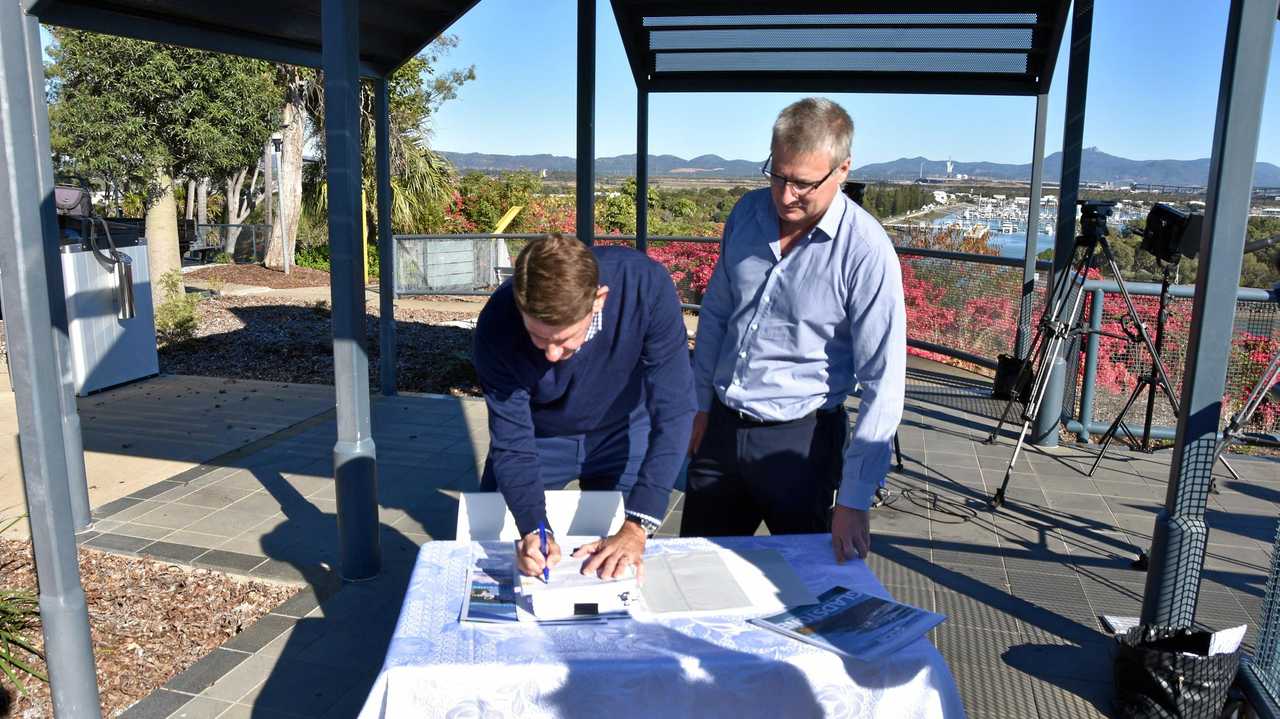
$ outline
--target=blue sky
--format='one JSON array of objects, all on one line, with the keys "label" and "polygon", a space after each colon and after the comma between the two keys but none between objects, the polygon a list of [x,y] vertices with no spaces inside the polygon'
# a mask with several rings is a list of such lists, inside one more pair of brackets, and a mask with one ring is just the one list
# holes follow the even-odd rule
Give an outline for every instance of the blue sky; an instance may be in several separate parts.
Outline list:
[{"label": "blue sky", "polygon": [[[1110,153],[1136,159],[1192,159],[1210,156],[1228,4],[1227,0],[1097,0],[1084,143]],[[442,63],[444,67],[475,65],[477,77],[434,118],[432,146],[445,151],[575,155],[574,127],[576,40],[575,0],[483,0],[449,30],[461,43]],[[1024,163],[1031,158],[1035,98],[858,94],[831,94],[855,119],[854,166],[911,156]],[[652,94],[650,102],[650,153],[688,157],[710,153],[733,159],[764,159],[771,124],[779,109],[803,95],[769,93],[680,94]],[[635,152],[635,87],[608,1],[600,0],[598,7],[596,124],[596,147],[599,157]],[[1280,163],[1280,47],[1271,57],[1266,108],[1258,159]],[[1067,46],[1065,42],[1049,97],[1048,154],[1061,148]]]}]

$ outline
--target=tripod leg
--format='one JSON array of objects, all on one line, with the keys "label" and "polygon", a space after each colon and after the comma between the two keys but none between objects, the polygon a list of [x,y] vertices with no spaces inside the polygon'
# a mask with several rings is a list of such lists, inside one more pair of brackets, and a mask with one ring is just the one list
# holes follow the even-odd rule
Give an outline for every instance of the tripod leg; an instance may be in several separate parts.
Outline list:
[{"label": "tripod leg", "polygon": [[1087,474],[1092,477],[1095,473],[1102,459],[1105,455],[1108,447],[1118,430],[1122,425],[1124,417],[1140,395],[1145,387],[1145,383],[1140,379],[1123,408],[1113,421],[1104,435],[1097,455]]},{"label": "tripod leg", "polygon": [[993,510],[998,509],[1004,502],[1008,485],[1010,481],[1012,471],[1022,447],[1026,436],[1031,424],[1031,420],[1024,420],[1015,447],[1013,454],[1006,469],[1001,485],[989,501],[989,507]]},{"label": "tripod leg", "polygon": [[[1078,283],[1082,286],[1095,250],[1094,245],[1089,245],[1081,258],[1076,261],[1071,272],[1062,272],[1055,283],[1042,316],[1027,357],[1019,373],[1014,389],[1014,393],[1007,402],[997,424],[984,443],[994,443],[1008,418],[1010,409],[1018,399],[1019,391],[1027,372],[1036,367],[1030,400],[1023,412],[1024,421],[1038,411],[1043,391],[1041,387],[1045,380],[1047,359],[1055,357],[1058,347],[1055,343],[1065,331],[1074,325],[1083,293],[1082,289],[1071,292]],[[1062,322],[1063,312],[1073,297],[1075,302],[1070,315],[1065,323]],[[1034,405],[1035,412],[1030,411]]]}]

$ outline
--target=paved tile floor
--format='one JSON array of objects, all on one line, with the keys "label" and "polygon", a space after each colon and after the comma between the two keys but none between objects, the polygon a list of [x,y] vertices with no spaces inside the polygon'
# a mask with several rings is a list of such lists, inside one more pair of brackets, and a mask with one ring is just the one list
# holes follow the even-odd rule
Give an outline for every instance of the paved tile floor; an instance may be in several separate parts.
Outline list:
[{"label": "paved tile floor", "polygon": [[[912,367],[907,412],[900,434],[905,465],[889,479],[895,494],[890,506],[874,511],[872,568],[897,598],[949,615],[931,637],[948,660],[972,717],[1095,717],[1110,713],[1110,639],[1100,630],[1099,614],[1137,614],[1146,578],[1129,563],[1148,542],[1167,479],[1168,452],[1146,455],[1115,448],[1094,479],[1082,473],[1093,453],[1077,448],[1030,452],[1018,462],[1005,507],[994,513],[984,507],[1004,473],[1013,443],[982,444],[1000,408],[981,381],[926,363]],[[81,538],[88,546],[304,585],[304,591],[126,713],[130,717],[346,717],[355,715],[381,664],[417,548],[426,540],[452,537],[458,492],[474,488],[488,443],[482,402],[419,396],[374,400],[373,418],[378,457],[381,538],[386,570],[374,581],[343,585],[336,575],[336,508],[331,484],[334,420],[329,412],[95,510],[96,523]],[[1240,459],[1234,463],[1246,481],[1223,480],[1209,507],[1210,541],[1197,619],[1215,629],[1247,622],[1253,642],[1280,498],[1280,462]],[[675,533],[680,517],[677,495],[661,534]]]}]

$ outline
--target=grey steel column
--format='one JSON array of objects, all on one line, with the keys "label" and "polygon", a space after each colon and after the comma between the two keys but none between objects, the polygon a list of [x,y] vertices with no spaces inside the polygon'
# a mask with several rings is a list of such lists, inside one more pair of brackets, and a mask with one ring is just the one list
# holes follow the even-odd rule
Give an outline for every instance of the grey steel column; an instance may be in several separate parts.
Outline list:
[{"label": "grey steel column", "polygon": [[596,0],[578,0],[577,27],[577,129],[576,218],[578,240],[590,245],[594,242],[594,111],[596,68]]},{"label": "grey steel column", "polygon": [[[49,361],[58,356],[50,288],[50,267],[58,267],[58,257],[49,260],[44,216],[53,211],[53,188],[44,186],[53,174],[48,144],[47,114],[35,114],[43,105],[44,77],[39,52],[39,27],[35,17],[25,17],[16,2],[0,2],[0,267],[4,267],[3,300],[20,438],[20,453],[39,588],[39,602],[54,710],[57,717],[99,717],[100,708],[85,596],[80,583],[61,406],[62,396],[61,360]],[[32,88],[40,88],[39,97],[33,97]]]},{"label": "grey steel column", "polygon": [[[91,516],[80,421],[76,402],[74,377],[70,360],[69,324],[65,300],[66,294],[61,262],[59,230],[54,199],[54,178],[51,163],[40,163],[37,169],[40,173],[37,181],[41,196],[48,199],[40,207],[45,247],[45,256],[55,355],[61,377],[60,412],[64,441],[73,526],[79,530],[89,525]],[[30,92],[33,103],[33,118],[48,118],[43,72],[32,74]],[[51,157],[48,122],[36,121],[36,147],[41,156]],[[38,35],[28,38],[28,62],[31,67],[42,67],[43,55],[40,41]]]},{"label": "grey steel column", "polygon": [[1015,355],[1024,361],[1028,357],[1033,334],[1036,263],[1043,169],[1043,162],[1047,114],[1047,94],[1039,94],[1036,98],[1036,113],[1031,170],[1031,180],[1025,245],[1023,281],[1015,348]]},{"label": "grey steel column", "polygon": [[376,491],[376,452],[371,430],[368,365],[365,343],[364,287],[362,274],[361,165],[359,108],[360,88],[359,65],[358,0],[324,0],[322,7],[322,52],[324,72],[328,186],[329,230],[337,427],[334,461],[342,578],[356,580],[374,578],[380,570],[379,524]]},{"label": "grey steel column", "polygon": [[390,161],[390,131],[388,87],[385,77],[374,80],[376,127],[376,176],[377,188],[380,320],[379,326],[380,370],[380,391],[385,396],[394,396],[397,392],[397,366],[396,327],[394,313],[395,264],[394,241],[392,222],[392,195]]},{"label": "grey steel column", "polygon": [[1165,506],[1155,520],[1141,621],[1187,628],[1194,619],[1207,540],[1204,514],[1209,491],[1236,306],[1236,290],[1240,272],[1268,68],[1278,7],[1277,0],[1233,0],[1230,7],[1206,200],[1205,219],[1200,240],[1198,273],[1179,414]]},{"label": "grey steel column", "polygon": [[636,177],[637,186],[636,195],[636,247],[639,251],[647,253],[648,235],[648,208],[647,204],[648,172],[647,164],[649,132],[648,128],[649,114],[649,92],[641,86],[638,90],[637,103],[637,144]]},{"label": "grey steel column", "polygon": [[[1076,232],[1076,203],[1078,195],[1086,102],[1094,0],[1074,0],[1071,32],[1071,48],[1067,83],[1062,162],[1052,275],[1048,287],[1055,287],[1061,273],[1069,271],[1073,252]],[[1050,368],[1045,397],[1032,432],[1032,444],[1054,447],[1058,445],[1058,428],[1064,396],[1065,362],[1062,356],[1045,359]]]}]

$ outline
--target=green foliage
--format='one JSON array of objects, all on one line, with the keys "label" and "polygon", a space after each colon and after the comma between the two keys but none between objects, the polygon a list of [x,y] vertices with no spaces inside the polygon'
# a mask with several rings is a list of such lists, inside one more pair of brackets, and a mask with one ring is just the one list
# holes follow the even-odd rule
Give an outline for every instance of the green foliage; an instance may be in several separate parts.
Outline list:
[{"label": "green foliage", "polygon": [[[47,676],[38,669],[32,659],[43,661],[44,657],[29,637],[36,629],[39,618],[39,607],[37,597],[31,592],[0,588],[0,671],[22,694],[26,694],[26,688],[19,676],[24,675],[48,682]],[[0,526],[0,534],[15,525],[22,517],[12,519]]]},{"label": "green foliage", "polygon": [[[460,179],[458,188],[462,201],[462,215],[476,226],[477,231],[490,232],[511,206],[525,206],[541,188],[541,179],[527,171],[517,171],[494,178],[479,172],[469,172]],[[515,226],[520,224],[517,219]]]},{"label": "green foliage", "polygon": [[[327,272],[331,271],[331,256],[328,244],[313,244],[297,247],[294,258],[296,266],[309,268]],[[380,268],[378,251],[376,243],[370,243],[367,248],[368,268],[370,278],[378,277]]]},{"label": "green foliage", "polygon": [[327,244],[314,244],[305,246],[299,243],[294,259],[297,266],[320,270],[327,272],[330,270],[330,252]]},{"label": "green foliage", "polygon": [[221,251],[212,258],[212,263],[225,264],[233,264],[234,260],[230,254],[224,251]]},{"label": "green foliage", "polygon": [[[447,209],[453,197],[453,167],[428,147],[427,136],[430,120],[442,103],[454,98],[462,85],[475,78],[474,66],[445,72],[437,70],[440,61],[458,42],[457,37],[445,35],[439,38],[388,78],[388,97],[390,128],[389,148],[392,192],[392,228],[395,233],[435,231],[447,225]],[[304,208],[319,220],[327,213],[327,196],[324,136],[323,90],[311,71],[295,73],[312,88],[307,106],[310,123],[322,161],[304,167]],[[371,232],[377,223],[375,154],[376,118],[372,85],[365,83],[361,92],[361,133],[364,209]]]},{"label": "green foliage", "polygon": [[55,27],[49,74],[52,80],[50,115],[53,147],[65,170],[106,181],[123,190],[143,191],[148,199],[161,189],[153,185],[159,170],[176,177],[212,178],[215,183],[256,162],[267,139],[276,127],[283,97],[271,65],[262,61]]},{"label": "green foliage", "polygon": [[163,275],[159,281],[164,298],[155,311],[155,325],[158,340],[163,344],[177,344],[192,339],[198,327],[196,308],[199,303],[199,297],[184,292],[180,270],[171,270]]},{"label": "green foliage", "polygon": [[879,219],[884,220],[916,210],[933,201],[932,190],[919,185],[887,185],[880,184],[868,186],[865,191],[863,206]]}]

